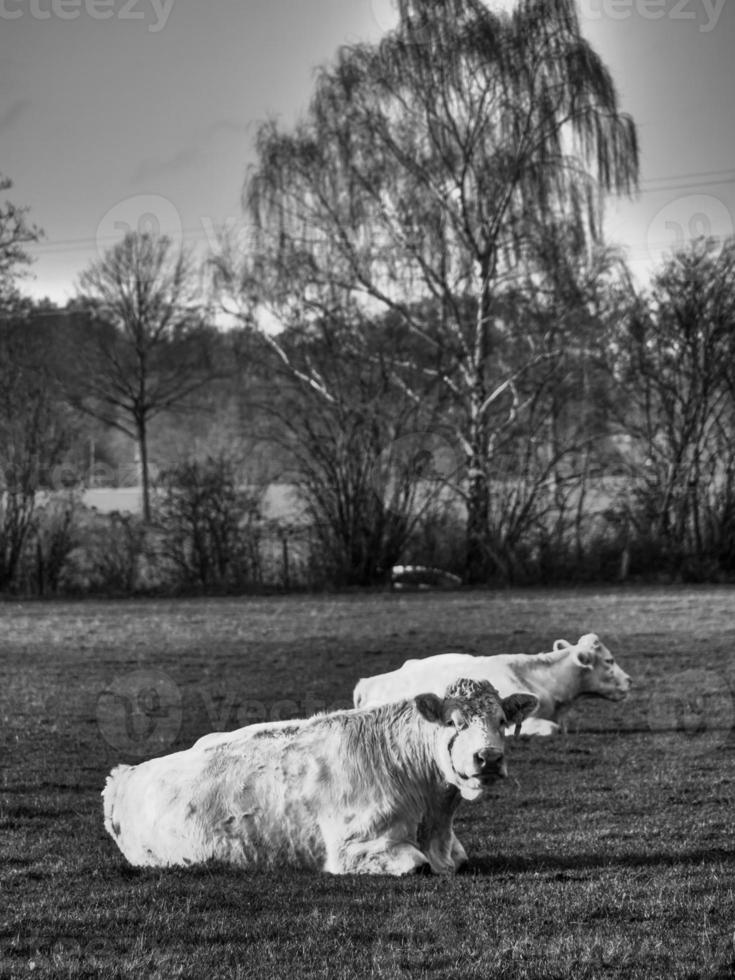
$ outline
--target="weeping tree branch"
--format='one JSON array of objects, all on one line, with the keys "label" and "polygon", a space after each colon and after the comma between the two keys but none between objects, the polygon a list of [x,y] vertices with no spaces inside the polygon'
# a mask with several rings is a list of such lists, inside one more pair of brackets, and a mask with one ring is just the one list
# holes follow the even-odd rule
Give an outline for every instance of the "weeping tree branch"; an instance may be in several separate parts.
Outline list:
[{"label": "weeping tree branch", "polygon": [[[529,345],[523,364],[511,363],[505,299],[519,282],[542,284],[556,273],[539,251],[539,227],[561,225],[579,254],[598,242],[605,194],[633,192],[638,176],[638,149],[634,122],[620,110],[615,85],[600,58],[582,36],[574,0],[521,0],[512,16],[491,12],[481,0],[398,0],[399,25],[377,45],[358,44],[340,49],[334,63],[320,71],[309,110],[292,132],[282,132],[272,121],[260,128],[256,161],[243,194],[253,229],[252,264],[240,284],[256,308],[268,307],[283,327],[309,323],[327,295],[349,311],[356,329],[364,329],[368,318],[351,315],[357,309],[395,314],[424,350],[420,361],[441,383],[473,477],[468,508],[468,579],[483,579],[489,571],[482,557],[492,463],[493,425],[499,424],[496,409],[504,400],[512,422],[520,407],[510,396],[514,377],[537,362]],[[322,380],[308,370],[303,381],[320,391]],[[402,364],[394,364],[398,386],[407,389]]]}]

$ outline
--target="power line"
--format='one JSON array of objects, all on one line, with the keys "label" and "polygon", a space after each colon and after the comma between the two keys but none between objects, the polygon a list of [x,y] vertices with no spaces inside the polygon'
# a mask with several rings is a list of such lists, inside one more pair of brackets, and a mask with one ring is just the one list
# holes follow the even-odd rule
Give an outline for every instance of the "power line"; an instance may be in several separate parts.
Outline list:
[{"label": "power line", "polygon": [[[712,170],[654,177],[641,181],[640,194],[661,193],[672,191],[689,190],[731,183],[735,182],[735,168],[721,170]],[[32,247],[32,251],[45,253],[82,251],[89,247],[113,244],[119,240],[119,236],[88,236],[77,238],[43,241],[35,243]],[[184,240],[195,241],[210,239],[210,232],[200,226],[182,229],[181,236]],[[688,181],[688,178],[711,177],[716,179]],[[665,182],[680,180],[687,182],[670,184]],[[659,184],[662,186],[649,186],[654,184]]]},{"label": "power line", "polygon": [[732,172],[730,178],[724,178],[707,181],[697,181],[688,184],[668,185],[657,187],[642,187],[639,193],[663,193],[671,191],[690,189],[719,185],[735,182],[735,172]]},{"label": "power line", "polygon": [[[76,251],[96,245],[113,244],[121,240],[119,236],[90,236],[79,238],[41,241],[33,244],[32,248],[36,250],[47,251],[59,250]],[[209,238],[209,232],[202,227],[183,229],[181,233],[181,238]]]},{"label": "power line", "polygon": [[729,168],[724,170],[713,170],[694,172],[689,172],[680,174],[648,178],[641,182],[645,184],[671,180],[684,180],[696,177],[710,177],[735,174],[735,168]]}]

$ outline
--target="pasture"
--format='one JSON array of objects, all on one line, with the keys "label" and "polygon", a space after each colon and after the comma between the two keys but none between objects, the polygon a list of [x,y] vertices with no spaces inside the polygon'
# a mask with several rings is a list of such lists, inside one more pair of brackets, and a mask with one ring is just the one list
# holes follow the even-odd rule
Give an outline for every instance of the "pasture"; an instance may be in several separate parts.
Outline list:
[{"label": "pasture", "polygon": [[[0,606],[0,977],[141,978],[470,978],[706,978],[722,980],[735,974],[735,738],[732,725],[735,683],[735,592],[727,588],[391,594],[181,601],[9,603]],[[111,766],[188,746],[206,731],[348,704],[357,678],[396,667],[406,658],[457,649],[480,653],[539,652],[561,636],[573,642],[588,630],[598,632],[637,685],[627,703],[587,702],[574,712],[569,735],[553,740],[512,740],[508,752],[510,776],[477,804],[462,803],[455,828],[470,857],[469,869],[458,877],[335,877],[285,869],[254,874],[210,866],[194,870],[131,870],[103,829],[100,792]]]}]

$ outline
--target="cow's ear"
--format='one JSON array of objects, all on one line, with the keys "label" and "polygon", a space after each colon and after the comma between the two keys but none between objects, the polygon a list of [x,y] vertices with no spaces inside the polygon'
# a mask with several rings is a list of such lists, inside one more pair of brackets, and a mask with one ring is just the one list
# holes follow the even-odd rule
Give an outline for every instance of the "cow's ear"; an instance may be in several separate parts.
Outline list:
[{"label": "cow's ear", "polygon": [[592,669],[594,661],[593,655],[591,651],[586,649],[578,649],[575,654],[575,660],[578,665],[586,669]]},{"label": "cow's ear", "polygon": [[539,700],[534,694],[518,692],[510,695],[502,700],[502,707],[509,726],[520,725],[538,706]]},{"label": "cow's ear", "polygon": [[571,644],[564,639],[559,639],[555,641],[554,640],[553,649],[556,652],[561,650],[570,648]]},{"label": "cow's ear", "polygon": [[436,695],[432,693],[424,693],[416,696],[415,701],[416,707],[420,715],[426,720],[432,723],[442,723],[444,716],[444,702]]}]

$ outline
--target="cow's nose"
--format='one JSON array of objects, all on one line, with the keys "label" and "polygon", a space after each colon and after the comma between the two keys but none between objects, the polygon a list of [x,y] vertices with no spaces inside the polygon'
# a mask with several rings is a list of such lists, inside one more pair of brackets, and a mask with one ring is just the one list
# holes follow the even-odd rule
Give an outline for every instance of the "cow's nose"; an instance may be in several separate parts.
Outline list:
[{"label": "cow's nose", "polygon": [[504,767],[504,753],[495,749],[489,748],[484,748],[475,753],[475,762],[479,770],[483,773],[493,772],[502,774]]}]

